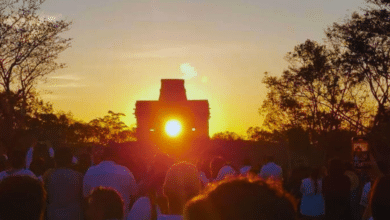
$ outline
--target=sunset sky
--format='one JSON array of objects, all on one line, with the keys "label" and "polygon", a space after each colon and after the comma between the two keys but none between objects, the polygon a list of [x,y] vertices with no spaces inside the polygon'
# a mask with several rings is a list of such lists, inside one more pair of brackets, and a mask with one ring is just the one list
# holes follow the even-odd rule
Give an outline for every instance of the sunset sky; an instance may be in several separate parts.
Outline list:
[{"label": "sunset sky", "polygon": [[249,126],[261,126],[262,120],[258,112],[266,93],[265,86],[261,83],[265,70],[272,75],[279,75],[288,67],[283,57],[298,44],[302,43],[307,39],[323,42],[325,28],[335,22],[340,22],[354,11],[364,6],[364,0],[218,0],[172,1],[112,0],[46,0],[39,15],[48,19],[63,19],[74,22],[70,31],[61,36],[73,38],[72,47],[61,54],[59,61],[66,63],[68,67],[48,76],[48,82],[40,87],[43,99],[52,102],[56,111],[71,111],[76,119],[87,121],[106,115],[109,110],[126,114],[125,123],[130,126],[135,126],[134,108],[136,100],[158,100],[161,78],[186,78],[185,84],[188,99],[208,99],[211,113],[210,126],[210,135],[222,131],[232,131],[244,136]]}]

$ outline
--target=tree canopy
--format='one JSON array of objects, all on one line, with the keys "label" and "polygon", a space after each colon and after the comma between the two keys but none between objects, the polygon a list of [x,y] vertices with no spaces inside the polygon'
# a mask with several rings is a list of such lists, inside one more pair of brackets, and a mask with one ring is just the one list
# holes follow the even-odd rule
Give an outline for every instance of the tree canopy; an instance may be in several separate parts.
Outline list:
[{"label": "tree canopy", "polygon": [[43,20],[36,14],[45,0],[5,0],[0,2],[0,94],[1,98],[0,107],[0,125],[3,141],[8,142],[12,139],[15,130],[21,129],[25,121],[25,116],[33,110],[37,96],[37,92],[36,87],[38,83],[43,81],[47,75],[58,69],[65,67],[65,64],[57,62],[58,55],[66,49],[70,47],[71,38],[63,38],[59,35],[68,30],[72,22],[61,20]]},{"label": "tree canopy", "polygon": [[359,134],[368,134],[381,128],[386,128],[390,121],[390,23],[390,2],[385,0],[367,0],[367,7],[360,12],[355,12],[348,18],[341,22],[335,23],[325,30],[326,38],[324,44],[309,40],[296,46],[293,51],[285,55],[289,65],[280,76],[272,76],[266,72],[263,81],[268,90],[267,95],[260,109],[260,113],[264,115],[265,120],[262,129],[253,133],[258,134],[264,131],[282,133],[286,136],[291,131],[307,132],[311,143],[317,143],[323,141],[325,137],[336,137],[338,133]]}]

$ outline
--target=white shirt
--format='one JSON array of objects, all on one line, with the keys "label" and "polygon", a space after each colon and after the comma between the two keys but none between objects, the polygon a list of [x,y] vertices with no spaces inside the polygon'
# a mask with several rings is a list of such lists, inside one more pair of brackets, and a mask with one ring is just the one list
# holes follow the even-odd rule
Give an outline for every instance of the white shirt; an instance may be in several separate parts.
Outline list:
[{"label": "white shirt", "polygon": [[222,167],[218,173],[217,178],[214,180],[218,181],[223,180],[226,176],[231,175],[235,175],[236,173],[234,169],[230,166],[228,165],[224,165],[226,166]]},{"label": "white shirt", "polygon": [[[128,212],[127,220],[151,220],[152,216],[151,214],[152,210],[150,199],[147,197],[141,197],[134,203],[129,213]],[[158,206],[156,206],[157,211],[156,209],[157,216],[162,214]]]},{"label": "white shirt", "polygon": [[101,186],[111,188],[117,191],[124,201],[125,213],[126,215],[127,213],[130,201],[130,197],[137,194],[137,187],[135,179],[133,175],[128,168],[123,166],[119,165],[112,161],[103,161],[95,166],[90,167],[84,176],[83,183],[83,193],[84,197],[88,196],[94,188]]},{"label": "white shirt", "polygon": [[6,171],[8,170],[0,172],[0,181],[1,181],[5,178],[9,176],[29,176],[35,179],[37,179],[37,178],[33,172],[27,169],[21,169],[19,170],[14,170],[17,172],[14,172],[10,173]]},{"label": "white shirt", "polygon": [[251,166],[245,166],[240,169],[240,174],[245,175],[251,170]]},{"label": "white shirt", "polygon": [[369,206],[368,205],[369,195],[371,187],[371,182],[369,182],[365,184],[362,192],[360,204],[361,205],[365,207]]},{"label": "white shirt", "polygon": [[272,178],[277,180],[281,180],[283,179],[282,172],[282,168],[276,164],[272,162],[270,162],[262,166],[260,173],[259,172],[259,176],[263,179],[265,179]]}]

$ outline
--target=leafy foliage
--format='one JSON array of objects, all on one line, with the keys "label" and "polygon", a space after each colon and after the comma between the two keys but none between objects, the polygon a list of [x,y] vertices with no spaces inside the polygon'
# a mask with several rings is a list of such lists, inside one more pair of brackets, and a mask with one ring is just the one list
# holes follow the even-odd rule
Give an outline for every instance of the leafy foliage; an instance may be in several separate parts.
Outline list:
[{"label": "leafy foliage", "polygon": [[390,5],[388,1],[380,0],[369,0],[371,7],[364,10],[364,14],[353,13],[352,16],[341,24],[336,23],[326,31],[327,37],[331,43],[338,44],[343,52],[342,57],[343,63],[350,71],[350,79],[359,81],[368,88],[372,97],[376,104],[376,116],[373,124],[377,126],[381,118],[388,118],[387,110],[390,106],[390,101],[389,97],[390,93],[390,59],[389,55],[390,51]]},{"label": "leafy foliage", "polygon": [[214,140],[225,140],[230,141],[243,140],[243,137],[242,137],[234,132],[226,131],[224,132],[219,132],[214,134],[211,139]]},{"label": "leafy foliage", "polygon": [[313,41],[307,40],[306,42],[295,47],[293,52],[287,54],[286,59],[290,64],[287,70],[284,71],[281,77],[270,76],[266,72],[263,81],[269,90],[266,100],[264,101],[260,112],[266,115],[264,125],[270,130],[275,130],[284,131],[294,128],[301,128],[308,131],[314,135],[341,129],[354,129],[358,130],[366,128],[363,124],[368,116],[364,114],[370,111],[366,108],[366,97],[364,90],[360,90],[356,81],[350,80],[349,73],[339,61],[339,57],[337,48],[328,48]]},{"label": "leafy foliage", "polygon": [[64,64],[56,62],[58,55],[70,46],[71,38],[63,38],[59,35],[68,30],[72,22],[61,20],[41,20],[37,14],[37,12],[44,0],[6,0],[0,2],[0,94],[1,98],[0,107],[0,124],[2,132],[1,138],[7,143],[10,143],[17,129],[22,129],[25,122],[26,114],[31,113],[33,107],[37,96],[36,86],[38,82],[42,82],[47,75],[58,69],[66,67]]}]

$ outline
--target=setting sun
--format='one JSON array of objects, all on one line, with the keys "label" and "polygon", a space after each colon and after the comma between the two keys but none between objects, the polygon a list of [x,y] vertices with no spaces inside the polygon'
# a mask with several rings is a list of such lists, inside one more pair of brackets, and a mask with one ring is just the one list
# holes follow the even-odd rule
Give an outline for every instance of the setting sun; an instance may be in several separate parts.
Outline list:
[{"label": "setting sun", "polygon": [[176,137],[179,134],[181,130],[181,125],[179,121],[175,120],[171,120],[166,123],[165,130],[168,135],[172,137]]}]

